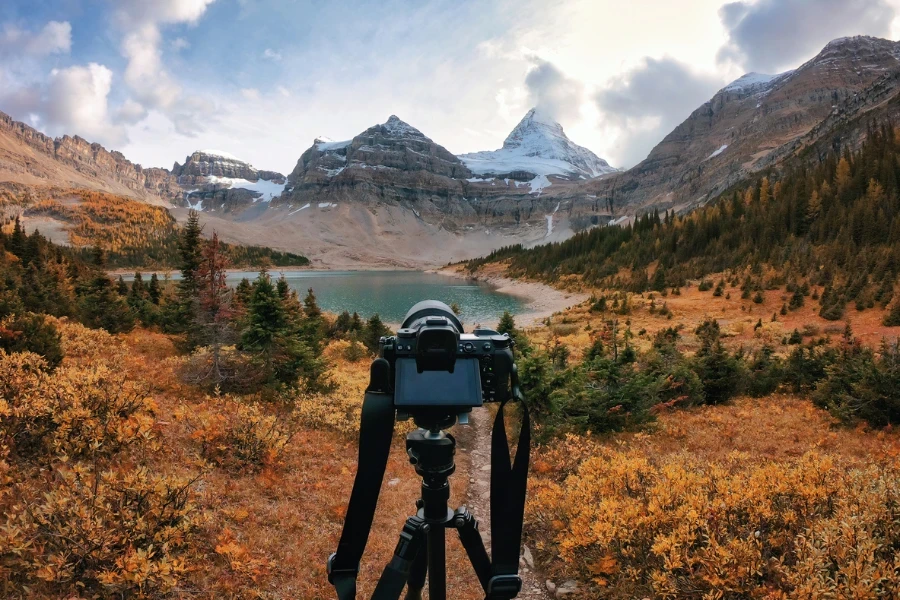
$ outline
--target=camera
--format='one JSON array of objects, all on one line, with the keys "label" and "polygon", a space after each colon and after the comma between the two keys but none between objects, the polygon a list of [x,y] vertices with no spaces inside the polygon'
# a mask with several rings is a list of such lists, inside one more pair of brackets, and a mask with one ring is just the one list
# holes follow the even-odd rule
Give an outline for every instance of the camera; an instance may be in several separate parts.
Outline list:
[{"label": "camera", "polygon": [[396,336],[385,337],[380,340],[380,356],[390,364],[390,378],[393,383],[394,405],[398,410],[413,413],[419,410],[446,410],[464,413],[486,402],[504,402],[510,397],[511,374],[514,362],[512,348],[514,343],[509,336],[489,329],[479,328],[466,334],[459,319],[447,305],[439,301],[425,300],[416,304],[408,311]]}]

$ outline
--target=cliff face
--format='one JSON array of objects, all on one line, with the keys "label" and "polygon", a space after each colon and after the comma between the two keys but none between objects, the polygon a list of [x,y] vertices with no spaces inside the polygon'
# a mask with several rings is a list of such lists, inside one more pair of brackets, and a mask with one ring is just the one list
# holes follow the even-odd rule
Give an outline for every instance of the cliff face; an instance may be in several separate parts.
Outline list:
[{"label": "cliff face", "polygon": [[134,197],[147,201],[160,202],[181,197],[181,189],[166,169],[146,169],[127,160],[119,151],[108,151],[99,144],[89,142],[78,136],[65,136],[54,139],[39,132],[25,124],[14,120],[4,113],[0,113],[0,174],[4,179],[24,183],[42,183],[94,188]]}]

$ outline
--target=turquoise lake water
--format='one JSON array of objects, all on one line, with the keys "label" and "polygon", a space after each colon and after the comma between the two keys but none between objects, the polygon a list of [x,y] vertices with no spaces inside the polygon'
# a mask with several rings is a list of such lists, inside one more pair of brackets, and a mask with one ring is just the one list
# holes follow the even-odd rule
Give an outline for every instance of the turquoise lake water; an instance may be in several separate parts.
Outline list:
[{"label": "turquoise lake water", "polygon": [[[433,299],[450,304],[455,302],[461,307],[461,318],[468,331],[477,322],[495,323],[505,310],[515,314],[524,312],[524,302],[515,296],[499,293],[490,286],[481,282],[473,282],[437,274],[412,271],[285,271],[284,275],[291,287],[303,297],[309,288],[313,289],[321,307],[328,312],[339,313],[345,310],[358,313],[365,318],[377,313],[388,323],[399,324],[410,307],[420,300]],[[243,277],[253,280],[258,276],[256,272],[229,272],[228,283],[235,286]],[[271,272],[273,280],[281,275],[276,269]]]}]

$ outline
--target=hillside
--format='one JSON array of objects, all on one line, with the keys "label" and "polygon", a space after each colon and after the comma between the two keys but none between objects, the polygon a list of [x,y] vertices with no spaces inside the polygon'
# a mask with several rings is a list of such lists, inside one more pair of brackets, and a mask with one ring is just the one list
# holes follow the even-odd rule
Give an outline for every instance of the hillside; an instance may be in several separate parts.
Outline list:
[{"label": "hillside", "polygon": [[865,119],[883,118],[885,110],[894,104],[900,90],[900,44],[889,40],[860,36],[833,40],[816,56],[796,69],[779,75],[748,74],[725,87],[695,111],[656,146],[645,160],[623,174],[586,184],[585,190],[607,200],[616,212],[632,213],[655,208],[683,211],[709,201],[728,188],[756,172],[774,166],[810,145],[820,143],[823,153],[833,144],[855,147],[866,128]]}]

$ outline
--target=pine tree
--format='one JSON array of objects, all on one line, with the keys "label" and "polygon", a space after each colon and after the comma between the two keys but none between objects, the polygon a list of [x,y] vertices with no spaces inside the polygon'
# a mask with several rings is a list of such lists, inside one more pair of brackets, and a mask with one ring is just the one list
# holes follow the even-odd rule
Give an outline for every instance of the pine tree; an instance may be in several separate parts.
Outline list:
[{"label": "pine tree", "polygon": [[97,271],[90,280],[81,297],[79,305],[82,322],[91,327],[106,329],[110,333],[128,332],[134,327],[134,316],[124,297],[118,294],[112,282],[105,272]]},{"label": "pine tree", "polygon": [[129,288],[127,284],[124,280],[123,276],[120,275],[118,278],[117,287],[117,291],[119,295],[125,297],[129,295]]},{"label": "pine tree", "polygon": [[324,362],[301,338],[296,323],[285,310],[285,305],[268,273],[262,271],[253,286],[253,292],[247,308],[247,325],[241,336],[241,349],[250,353],[260,369],[263,382],[276,386],[296,387],[301,385],[312,392],[327,389],[331,386],[326,377],[326,368]]},{"label": "pine tree", "polygon": [[27,239],[19,216],[17,215],[14,222],[14,227],[10,238],[9,247],[10,252],[21,259],[25,255]]},{"label": "pine tree", "polygon": [[382,321],[377,313],[368,318],[362,337],[362,341],[369,350],[374,353],[379,351],[381,337],[390,335],[391,331]]},{"label": "pine tree", "polygon": [[235,299],[238,305],[245,308],[249,305],[252,295],[253,290],[252,285],[247,278],[243,278],[236,287],[235,292]]},{"label": "pine tree", "polygon": [[306,296],[303,301],[303,316],[301,329],[301,333],[306,344],[319,354],[321,350],[326,332],[326,322],[322,311],[318,305],[316,297],[312,288],[309,288]]},{"label": "pine tree", "polygon": [[151,277],[150,282],[148,288],[148,296],[151,302],[155,305],[159,305],[161,297],[161,291],[159,281],[156,273],[153,273]]},{"label": "pine tree", "polygon": [[895,327],[900,326],[900,300],[896,300],[894,304],[889,313],[885,317],[883,321],[883,325],[890,327]]},{"label": "pine tree", "polygon": [[[174,333],[185,333],[195,321],[198,298],[198,286],[196,280],[196,272],[200,265],[202,258],[202,228],[199,223],[199,215],[196,210],[191,210],[179,240],[179,251],[181,259],[181,278],[177,283],[175,300],[168,310],[167,331]],[[183,346],[183,350],[191,351],[193,347],[189,342]]]},{"label": "pine tree", "polygon": [[697,352],[694,358],[694,368],[702,384],[705,401],[709,404],[720,404],[731,398],[737,391],[740,364],[736,357],[729,354],[720,341],[720,330],[717,320],[707,320],[698,327],[696,332],[701,341],[701,347]]},{"label": "pine tree", "polygon": [[504,311],[504,312],[500,319],[497,329],[498,333],[503,334],[508,334],[511,336],[516,332],[514,317],[509,311]]}]

